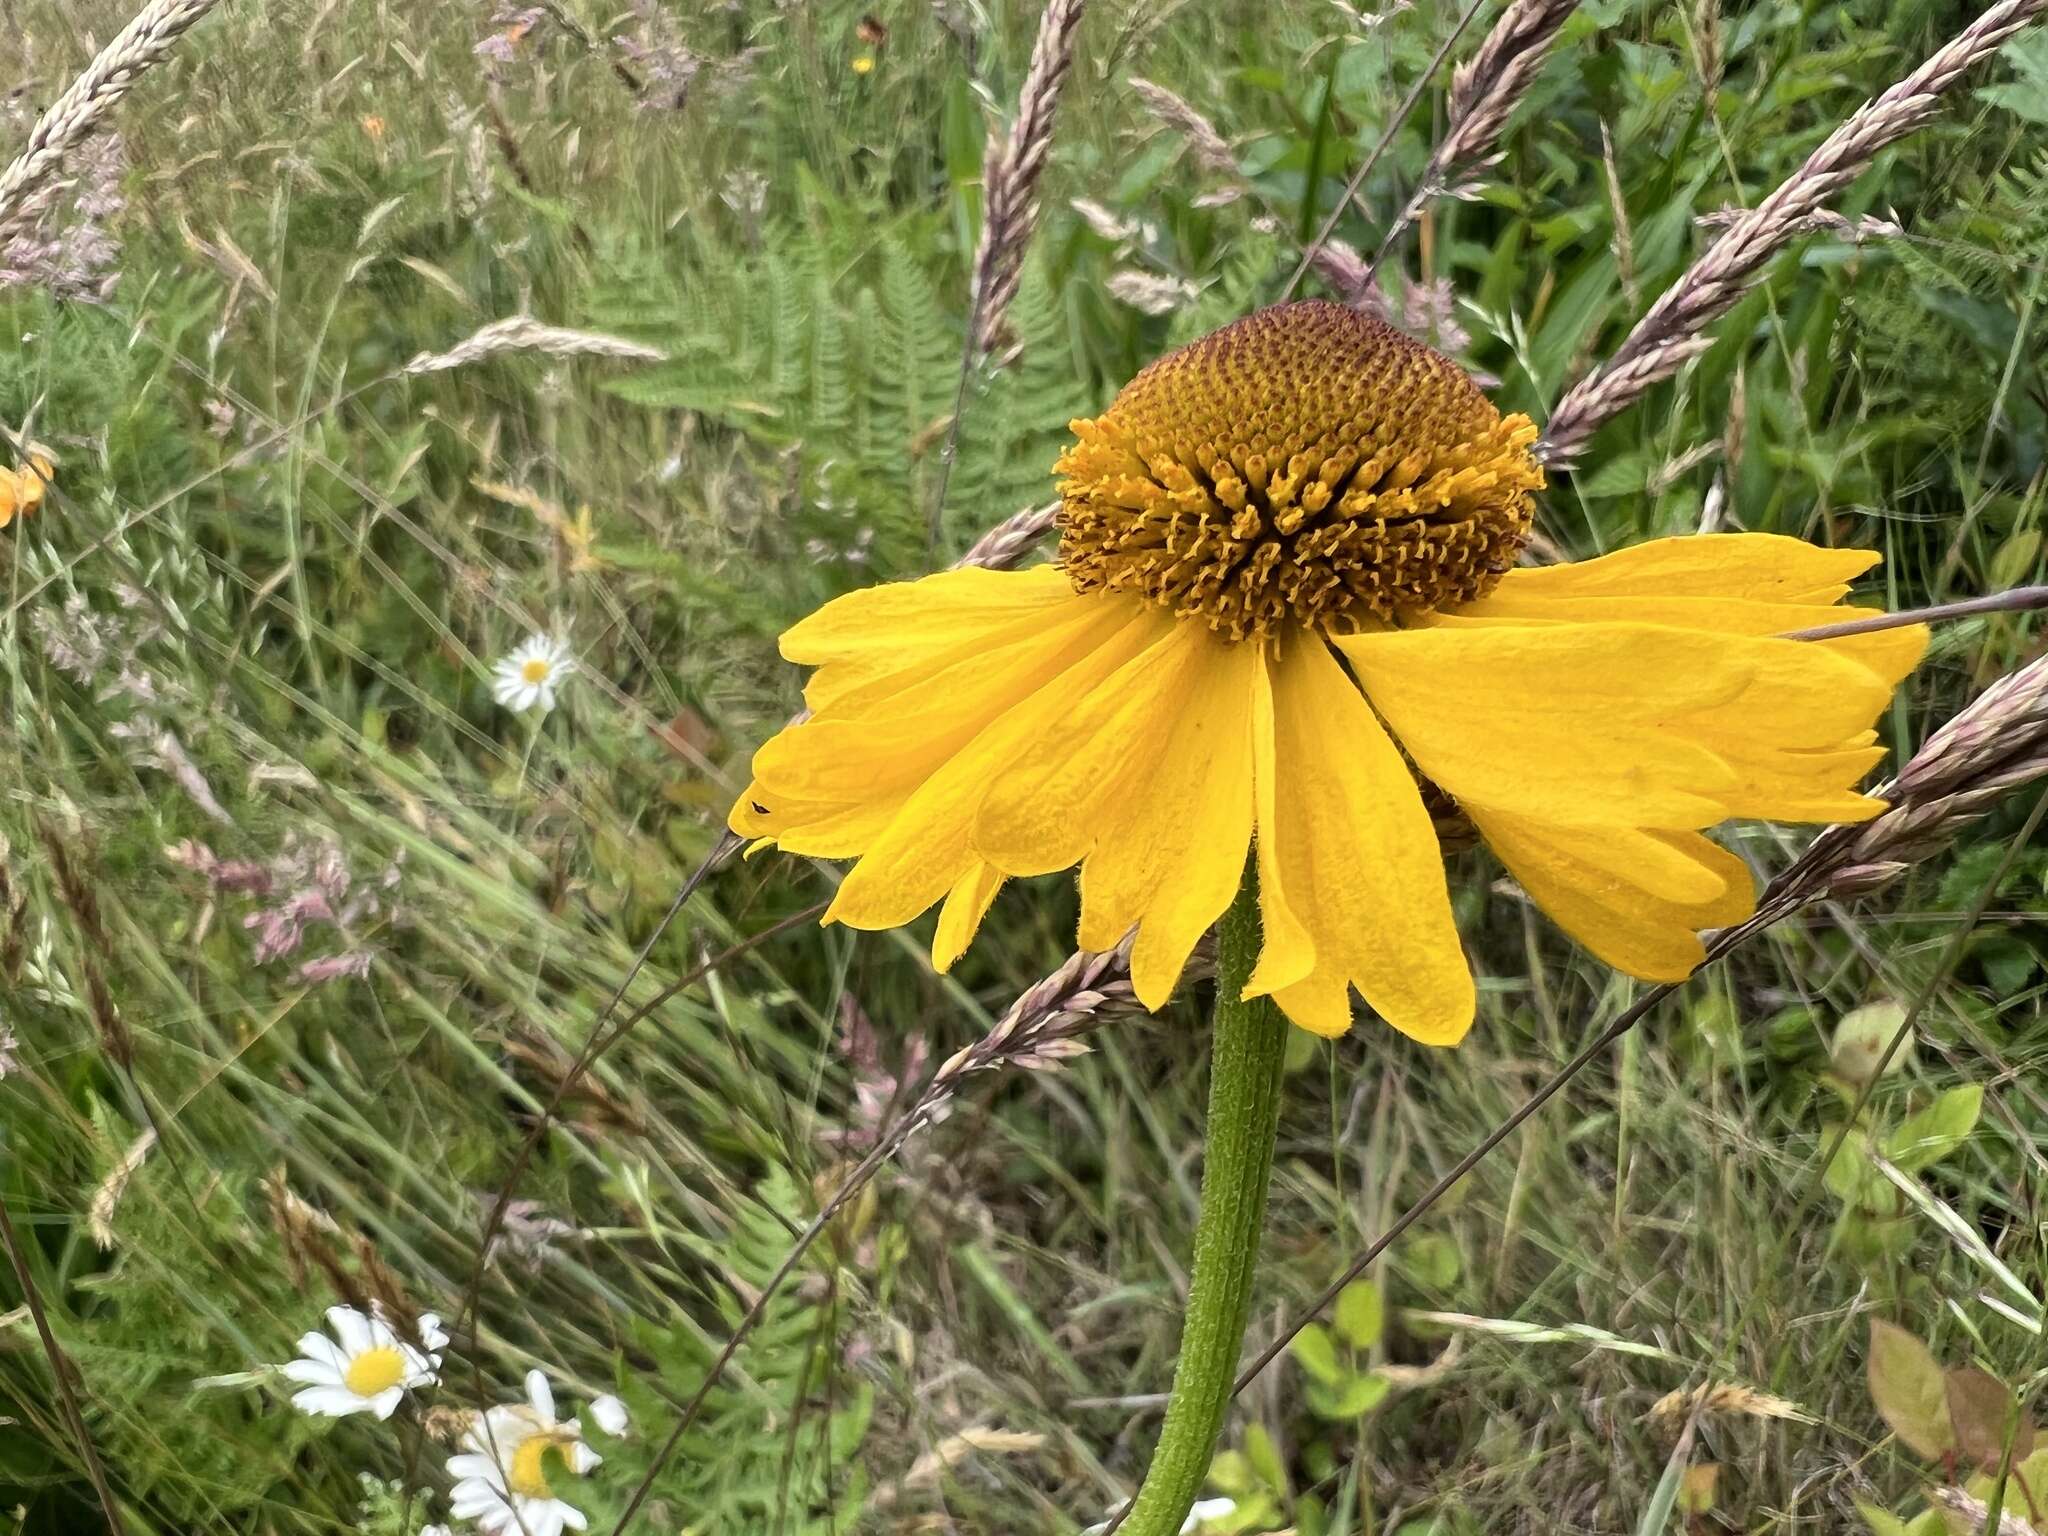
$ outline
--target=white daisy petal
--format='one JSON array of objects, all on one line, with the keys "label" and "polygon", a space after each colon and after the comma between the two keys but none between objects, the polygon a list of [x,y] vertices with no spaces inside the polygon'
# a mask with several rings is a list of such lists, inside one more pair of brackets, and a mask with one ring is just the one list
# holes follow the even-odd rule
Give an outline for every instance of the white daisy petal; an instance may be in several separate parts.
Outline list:
[{"label": "white daisy petal", "polygon": [[366,1405],[361,1398],[339,1386],[312,1386],[297,1392],[292,1399],[293,1405],[302,1412],[315,1416],[344,1417],[364,1410]]},{"label": "white daisy petal", "polygon": [[630,1421],[624,1404],[616,1395],[603,1394],[591,1400],[588,1410],[593,1421],[604,1433],[615,1437],[625,1435]]},{"label": "white daisy petal", "polygon": [[404,1394],[404,1389],[399,1386],[393,1386],[378,1394],[370,1402],[372,1410],[380,1421],[389,1419],[398,1406]]},{"label": "white daisy petal", "polygon": [[449,1342],[449,1336],[443,1327],[440,1315],[432,1313],[422,1313],[418,1322],[418,1333],[421,1346],[429,1352],[445,1349]]},{"label": "white daisy petal", "polygon": [[300,1359],[288,1363],[281,1367],[281,1373],[286,1379],[308,1385],[342,1387],[342,1373],[323,1361]]},{"label": "white daisy petal", "polygon": [[564,1449],[564,1458],[575,1475],[585,1475],[602,1462],[603,1458],[579,1439]]},{"label": "white daisy petal", "polygon": [[328,1309],[326,1316],[343,1353],[352,1358],[370,1348],[372,1335],[370,1321],[362,1312],[348,1306],[336,1306]]},{"label": "white daisy petal", "polygon": [[303,1335],[296,1345],[300,1355],[308,1361],[324,1363],[335,1372],[337,1379],[347,1368],[347,1355],[326,1335],[316,1331]]},{"label": "white daisy petal", "polygon": [[554,1400],[551,1388],[544,1372],[536,1368],[528,1372],[525,1381],[529,1402],[535,1411],[552,1423],[554,1419]]}]

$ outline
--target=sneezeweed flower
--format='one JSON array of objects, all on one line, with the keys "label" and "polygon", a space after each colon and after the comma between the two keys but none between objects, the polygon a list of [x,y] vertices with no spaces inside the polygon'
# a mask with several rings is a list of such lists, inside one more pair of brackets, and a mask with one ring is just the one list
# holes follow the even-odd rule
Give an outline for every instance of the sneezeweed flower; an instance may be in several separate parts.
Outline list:
[{"label": "sneezeweed flower", "polygon": [[574,672],[576,664],[564,641],[537,633],[495,664],[492,673],[493,698],[502,706],[521,713],[538,707],[544,714],[554,708],[561,683]]},{"label": "sneezeweed flower", "polygon": [[1004,880],[1080,866],[1080,946],[1107,951],[1135,929],[1131,977],[1146,1007],[1163,1005],[1197,940],[1228,907],[1255,855],[1264,942],[1244,995],[1270,996],[1294,1023],[1330,1036],[1349,1027],[1353,987],[1388,1022],[1425,1043],[1455,1044],[1471,1025],[1476,993],[1454,924],[1430,803],[1455,803],[1537,904],[1607,963],[1643,979],[1682,979],[1704,958],[1698,931],[1742,920],[1755,905],[1747,866],[1702,833],[1728,820],[1855,821],[1882,808],[1853,788],[1881,755],[1872,725],[1927,643],[1919,626],[1811,643],[1783,636],[1866,612],[1836,606],[1877,555],[1754,533],[1662,539],[1573,565],[1517,569],[1543,479],[1528,418],[1502,415],[1453,362],[1348,306],[1311,301],[1260,311],[1156,362],[1138,375],[1062,456],[1058,562],[1018,573],[965,568],[832,601],[781,637],[784,657],[817,668],[805,692],[811,716],[763,745],[729,825],[799,854],[856,859],[825,920],[891,928],[942,902],[932,958],[944,970],[962,953]]},{"label": "sneezeweed flower", "polygon": [[457,1519],[474,1520],[486,1536],[560,1536],[565,1529],[584,1530],[587,1516],[557,1495],[550,1479],[549,1458],[569,1473],[582,1477],[603,1459],[584,1442],[579,1422],[556,1420],[553,1393],[543,1372],[534,1369],[526,1375],[527,1402],[490,1408],[464,1438],[462,1452],[449,1460],[446,1469],[455,1481],[450,1507]]},{"label": "sneezeweed flower", "polygon": [[382,1420],[390,1418],[406,1391],[434,1383],[448,1337],[434,1313],[420,1316],[416,1342],[403,1339],[384,1317],[337,1305],[326,1313],[333,1338],[316,1331],[303,1335],[298,1345],[301,1357],[282,1367],[284,1376],[304,1386],[291,1400],[302,1411],[312,1415],[338,1417],[367,1412]]}]

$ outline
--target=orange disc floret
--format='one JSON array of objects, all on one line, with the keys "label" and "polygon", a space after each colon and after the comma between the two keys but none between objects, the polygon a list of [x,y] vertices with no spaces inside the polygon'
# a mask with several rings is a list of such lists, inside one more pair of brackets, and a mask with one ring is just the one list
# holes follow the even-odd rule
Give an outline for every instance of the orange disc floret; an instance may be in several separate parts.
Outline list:
[{"label": "orange disc floret", "polygon": [[1502,416],[1456,363],[1373,317],[1343,305],[1312,300],[1262,310],[1160,359],[1136,376],[1098,418],[1072,423],[1077,441],[1061,458],[1060,564],[1077,592],[1104,590],[1142,595],[1231,639],[1260,638],[1290,624],[1344,633],[1486,595],[1510,567],[1531,526],[1529,493],[1545,483],[1529,448],[1538,434],[1526,415]]}]

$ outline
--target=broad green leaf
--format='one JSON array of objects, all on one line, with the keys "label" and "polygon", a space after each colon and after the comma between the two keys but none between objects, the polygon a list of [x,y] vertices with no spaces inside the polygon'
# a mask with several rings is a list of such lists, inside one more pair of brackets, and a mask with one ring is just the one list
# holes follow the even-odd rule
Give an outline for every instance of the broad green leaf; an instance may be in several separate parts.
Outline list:
[{"label": "broad green leaf", "polygon": [[1248,1459],[1263,1485],[1276,1494],[1285,1495],[1289,1487],[1289,1480],[1283,1463],[1271,1437],[1262,1425],[1254,1423],[1248,1426],[1245,1435],[1245,1451]]},{"label": "broad green leaf", "polygon": [[1884,1140],[1885,1157],[1904,1172],[1924,1168],[1944,1158],[1970,1135],[1981,1113],[1983,1088],[1973,1083],[1944,1091],[1926,1108],[1908,1117]]},{"label": "broad green leaf", "polygon": [[1380,1339],[1384,1323],[1383,1302],[1377,1285],[1372,1280],[1358,1280],[1344,1287],[1337,1299],[1334,1309],[1334,1321],[1337,1331],[1354,1350],[1363,1351],[1372,1348]]},{"label": "broad green leaf", "polygon": [[1870,1529],[1871,1536],[1909,1536],[1909,1527],[1902,1519],[1859,1498],[1856,1502],[1857,1511]]},{"label": "broad green leaf", "polygon": [[1324,1326],[1312,1323],[1303,1328],[1290,1343],[1289,1350],[1296,1361],[1316,1381],[1333,1386],[1342,1381],[1347,1372],[1338,1358],[1332,1336]]},{"label": "broad green leaf", "polygon": [[1390,1389],[1390,1381],[1376,1373],[1360,1373],[1352,1376],[1334,1387],[1312,1382],[1305,1393],[1310,1407],[1321,1418],[1340,1421],[1354,1419],[1369,1412],[1385,1399]]},{"label": "broad green leaf", "polygon": [[1882,1419],[1901,1442],[1923,1457],[1936,1459],[1956,1449],[1956,1439],[1949,1417],[1945,1382],[1941,1368],[1925,1344],[1896,1325],[1872,1318],[1867,1372],[1870,1394]]}]

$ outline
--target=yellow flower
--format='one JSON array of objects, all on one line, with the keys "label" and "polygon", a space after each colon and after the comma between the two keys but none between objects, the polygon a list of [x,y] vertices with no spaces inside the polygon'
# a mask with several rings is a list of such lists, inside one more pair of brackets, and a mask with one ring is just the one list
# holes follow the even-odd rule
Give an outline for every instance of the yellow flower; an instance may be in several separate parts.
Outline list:
[{"label": "yellow flower", "polygon": [[0,467],[0,528],[6,527],[18,514],[24,518],[39,509],[43,502],[46,486],[54,477],[54,464],[44,453],[31,448],[29,466],[11,471]]},{"label": "yellow flower", "polygon": [[1248,994],[1271,996],[1294,1022],[1327,1036],[1349,1027],[1352,987],[1388,1022],[1423,1042],[1453,1044],[1469,1029],[1475,1002],[1425,792],[1452,797],[1533,900],[1610,965],[1649,980],[1682,979],[1704,958],[1698,930],[1739,922],[1755,904],[1747,866],[1700,833],[1730,818],[1845,822],[1882,808],[1853,788],[1881,755],[1872,725],[1927,643],[1919,626],[1812,644],[1780,636],[1867,612],[1834,606],[1878,556],[1756,533],[1663,539],[1571,566],[1514,568],[1542,481],[1527,417],[1503,417],[1451,361],[1351,308],[1308,302],[1259,312],[1151,365],[1063,455],[1058,564],[1009,574],[967,568],[832,601],[781,637],[784,657],[816,668],[805,694],[812,715],[761,747],[731,827],[806,855],[856,859],[825,918],[868,929],[898,925],[943,900],[932,955],[942,970],[962,953],[1004,879],[1080,867],[1080,946],[1107,950],[1135,929],[1131,976],[1141,1002],[1163,1005],[1197,940],[1228,906],[1255,849],[1265,938]]}]

